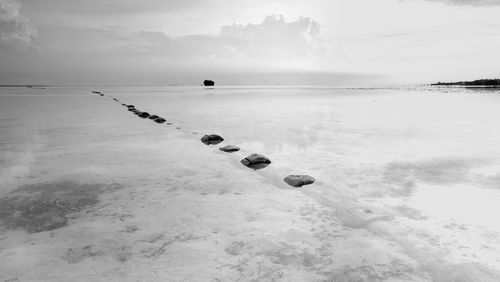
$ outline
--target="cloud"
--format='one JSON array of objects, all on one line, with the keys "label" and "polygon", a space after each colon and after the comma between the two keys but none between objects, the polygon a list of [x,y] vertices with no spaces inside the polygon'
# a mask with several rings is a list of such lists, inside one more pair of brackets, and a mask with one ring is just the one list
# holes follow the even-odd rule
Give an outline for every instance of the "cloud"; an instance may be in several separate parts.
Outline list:
[{"label": "cloud", "polygon": [[320,25],[309,18],[301,18],[296,21],[287,23],[282,15],[278,16],[272,15],[266,17],[261,24],[249,24],[245,25],[237,24],[222,27],[220,36],[235,39],[243,44],[232,46],[237,50],[249,56],[256,57],[282,57],[286,58],[293,57],[308,57],[312,51],[320,47]]},{"label": "cloud", "polygon": [[177,11],[184,10],[199,6],[203,4],[204,0],[171,0],[167,1],[157,0],[144,0],[140,1],[132,0],[88,0],[84,1],[76,0],[52,0],[48,1],[32,0],[23,0],[23,2],[38,9],[42,9],[47,8],[52,10],[57,9],[58,13],[75,13],[79,14],[83,13],[87,14],[88,13],[106,15],[114,15],[122,13],[129,14],[135,14],[161,10],[162,11]]},{"label": "cloud", "polygon": [[[82,81],[97,83],[130,83],[163,84],[167,81],[174,83],[196,83],[208,74],[219,81],[239,81],[240,77],[247,77],[255,73],[278,73],[277,81],[289,81],[287,73],[298,73],[293,76],[293,81],[309,81],[320,78],[331,81],[331,76],[316,73],[307,77],[301,76],[299,72],[310,72],[314,70],[311,66],[321,49],[320,25],[309,18],[300,18],[288,22],[283,16],[269,16],[259,23],[221,25],[220,31],[213,34],[199,34],[172,36],[162,31],[151,29],[141,29],[99,24],[91,25],[82,25],[78,23],[55,20],[51,22],[39,23],[40,35],[35,41],[40,51],[20,56],[1,56],[0,80],[13,82],[19,79],[44,82],[48,84],[61,83],[78,83]],[[270,75],[263,75],[258,81],[271,81]],[[34,36],[26,36],[26,43],[32,43]],[[14,6],[15,10],[19,16],[19,6]],[[258,83],[245,79],[244,83]],[[229,74],[237,76],[224,76]]]},{"label": "cloud", "polygon": [[23,51],[27,50],[31,47],[33,39],[37,36],[37,31],[28,18],[20,14],[21,4],[18,0],[0,0],[0,49],[3,49],[19,51]]},{"label": "cloud", "polygon": [[286,22],[283,16],[270,15],[266,17],[261,24],[234,24],[221,27],[220,35],[191,35],[176,37],[171,37],[162,32],[152,31],[141,31],[135,41],[125,44],[124,48],[129,50],[146,53],[150,55],[163,56],[181,59],[200,57],[209,57],[221,59],[233,58],[263,60],[276,60],[308,58],[321,49],[320,25],[309,18],[303,18],[290,22]]},{"label": "cloud", "polygon": [[500,6],[500,0],[430,0],[428,1],[439,2],[443,2],[449,4],[459,5],[478,6]]}]

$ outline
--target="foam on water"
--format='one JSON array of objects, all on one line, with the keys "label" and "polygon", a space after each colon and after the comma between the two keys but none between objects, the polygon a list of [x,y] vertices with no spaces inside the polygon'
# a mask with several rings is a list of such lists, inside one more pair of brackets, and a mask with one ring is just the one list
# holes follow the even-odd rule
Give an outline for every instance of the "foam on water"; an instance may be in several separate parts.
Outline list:
[{"label": "foam on water", "polygon": [[[338,89],[322,87],[218,87],[108,88],[0,89],[0,202],[9,201],[16,212],[0,209],[0,280],[115,281],[234,281],[238,280],[331,281],[500,281],[500,226],[496,217],[500,211],[500,156],[497,149],[500,139],[498,131],[500,92],[457,88],[397,87],[374,89]],[[168,123],[160,124],[135,116],[110,97],[91,94],[90,90],[99,90],[139,109],[165,118]],[[263,154],[273,162],[268,167],[255,171],[242,166],[239,160],[253,153]],[[50,223],[50,216],[64,217],[64,223],[27,229],[13,221],[20,220],[33,224],[33,210],[39,210],[42,217]],[[317,181],[299,189],[288,186],[282,179],[290,174],[311,175]],[[207,147],[200,140],[203,134],[220,134],[225,142]],[[240,151],[229,154],[217,149],[228,144],[240,146]],[[83,194],[82,187],[99,187]]]}]

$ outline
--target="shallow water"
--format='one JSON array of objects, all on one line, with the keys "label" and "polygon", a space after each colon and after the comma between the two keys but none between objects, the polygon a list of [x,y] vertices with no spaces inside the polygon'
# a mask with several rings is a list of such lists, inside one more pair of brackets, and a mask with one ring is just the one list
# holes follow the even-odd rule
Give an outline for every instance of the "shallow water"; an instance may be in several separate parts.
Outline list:
[{"label": "shallow water", "polygon": [[[403,87],[363,89],[339,89],[324,87],[217,87],[109,88],[50,88],[44,89],[0,88],[0,281],[248,281],[500,281],[500,225],[496,217],[500,212],[500,166],[498,122],[500,118],[500,91],[455,88]],[[165,118],[172,125],[160,124],[133,115],[109,96]],[[254,171],[240,164],[240,160],[252,153],[263,154],[273,161],[267,168]],[[309,174],[318,182],[301,188],[290,187],[282,179],[289,174]],[[212,133],[220,134],[226,141],[216,146],[205,145],[198,139]],[[218,147],[230,144],[241,147],[241,151],[229,154],[219,151]],[[90,90],[101,90],[106,96],[91,95]]]}]

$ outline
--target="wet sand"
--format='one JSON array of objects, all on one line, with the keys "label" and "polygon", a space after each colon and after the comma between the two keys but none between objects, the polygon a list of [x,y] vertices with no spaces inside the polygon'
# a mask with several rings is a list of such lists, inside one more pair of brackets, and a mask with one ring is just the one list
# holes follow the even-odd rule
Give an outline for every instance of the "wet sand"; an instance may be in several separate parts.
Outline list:
[{"label": "wet sand", "polygon": [[[98,89],[105,94],[167,120],[162,124],[138,117],[110,97],[89,94],[92,89],[65,89],[23,90],[32,92],[2,93],[0,107],[2,157],[0,201],[0,281],[290,281],[478,281],[498,281],[500,230],[494,215],[498,213],[500,158],[496,152],[499,137],[493,132],[500,98],[492,94],[458,93],[452,97],[445,93],[336,90],[326,89],[248,88],[204,90],[195,88],[143,89],[118,88]],[[254,171],[239,162],[253,153],[261,153],[273,161],[268,167]],[[282,180],[289,174],[309,174],[318,182],[295,189]],[[225,142],[208,146],[199,141],[204,134],[220,134]],[[237,145],[241,151],[227,153],[218,149],[228,144]],[[449,107],[450,98],[460,102],[458,106]],[[480,115],[470,109],[481,109]]]}]

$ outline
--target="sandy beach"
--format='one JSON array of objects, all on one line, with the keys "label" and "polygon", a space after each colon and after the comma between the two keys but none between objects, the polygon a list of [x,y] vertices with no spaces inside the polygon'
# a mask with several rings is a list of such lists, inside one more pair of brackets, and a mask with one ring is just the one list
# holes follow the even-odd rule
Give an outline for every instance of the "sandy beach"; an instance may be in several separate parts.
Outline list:
[{"label": "sandy beach", "polygon": [[[500,165],[498,124],[500,99],[497,91],[466,90],[459,88],[403,87],[363,89],[320,87],[225,87],[207,88],[199,87],[67,87],[39,89],[0,88],[0,281],[466,281],[500,281],[500,225],[495,217],[500,211]],[[241,164],[241,160],[255,152],[273,161],[266,167],[255,171]],[[294,188],[283,181],[284,176],[297,174],[313,176],[316,183]],[[165,118],[166,122],[160,124],[129,112],[121,103],[134,105],[139,109]],[[206,134],[219,134],[225,141],[216,145],[206,145],[199,140]],[[218,149],[227,145],[239,146],[240,150],[231,154]],[[90,91],[102,91],[103,97]]]}]

